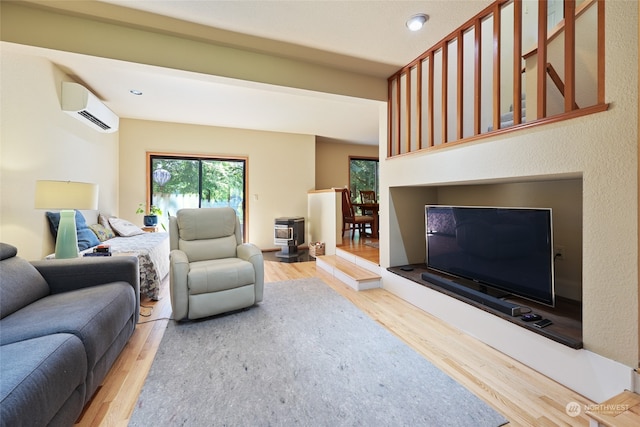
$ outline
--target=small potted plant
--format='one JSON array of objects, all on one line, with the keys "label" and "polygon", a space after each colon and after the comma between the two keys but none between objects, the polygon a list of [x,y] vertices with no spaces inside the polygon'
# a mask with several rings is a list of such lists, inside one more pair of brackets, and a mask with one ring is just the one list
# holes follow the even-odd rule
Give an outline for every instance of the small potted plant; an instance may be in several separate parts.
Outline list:
[{"label": "small potted plant", "polygon": [[144,226],[156,226],[158,222],[158,216],[163,214],[160,208],[152,204],[147,212],[145,209],[145,205],[142,203],[140,203],[136,211],[136,214],[144,214],[143,220]]}]

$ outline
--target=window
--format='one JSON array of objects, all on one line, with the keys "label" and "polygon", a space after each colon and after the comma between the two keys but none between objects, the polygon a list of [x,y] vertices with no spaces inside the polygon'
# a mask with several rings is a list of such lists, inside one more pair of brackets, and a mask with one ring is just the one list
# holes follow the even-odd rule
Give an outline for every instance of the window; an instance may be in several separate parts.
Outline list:
[{"label": "window", "polygon": [[352,201],[360,202],[360,190],[374,190],[378,199],[379,197],[379,162],[377,158],[362,158],[350,157],[349,186],[351,193]]},{"label": "window", "polygon": [[245,236],[246,189],[246,159],[238,158],[220,158],[159,155],[149,155],[149,162],[149,199],[152,205],[158,206],[163,211],[163,218],[158,222],[163,226],[168,227],[168,215],[174,215],[179,209],[186,208],[215,207],[232,207],[237,213]]}]

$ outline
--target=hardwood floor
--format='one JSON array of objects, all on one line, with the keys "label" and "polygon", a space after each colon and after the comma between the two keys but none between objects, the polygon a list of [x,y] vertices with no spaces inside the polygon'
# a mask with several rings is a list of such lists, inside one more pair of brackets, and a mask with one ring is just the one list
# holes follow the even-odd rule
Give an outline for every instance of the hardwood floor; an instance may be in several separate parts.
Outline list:
[{"label": "hardwood floor", "polygon": [[379,250],[377,246],[379,241],[377,239],[366,237],[360,239],[357,234],[354,239],[345,238],[342,243],[338,247],[346,251],[357,254],[359,257],[375,263],[375,264],[379,264]]},{"label": "hardwood floor", "polygon": [[[265,281],[269,282],[311,277],[318,277],[433,363],[505,416],[510,421],[509,426],[588,426],[588,418],[582,413],[573,419],[566,414],[565,407],[570,401],[585,405],[594,403],[471,337],[464,334],[381,288],[357,292],[315,266],[315,262],[282,263],[275,261],[265,261]],[[147,317],[142,317],[130,341],[78,422],[78,426],[126,426],[163,335],[171,313],[167,280],[164,281],[159,302],[143,301],[141,310]],[[350,245],[349,251],[370,251],[370,246]]]}]

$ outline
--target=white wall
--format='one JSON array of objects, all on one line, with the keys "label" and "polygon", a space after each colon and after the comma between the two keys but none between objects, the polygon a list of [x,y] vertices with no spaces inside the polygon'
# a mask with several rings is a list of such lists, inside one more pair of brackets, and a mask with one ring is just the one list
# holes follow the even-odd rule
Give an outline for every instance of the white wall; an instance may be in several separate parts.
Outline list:
[{"label": "white wall", "polygon": [[[638,3],[629,1],[608,1],[606,5],[606,102],[611,103],[608,111],[459,146],[390,159],[380,163],[383,193],[393,187],[518,181],[582,176],[583,188],[583,328],[585,348],[631,367],[637,367],[639,354],[638,305],[638,73],[637,63],[638,43]],[[391,254],[401,253],[405,245],[393,231],[400,221],[394,213],[395,208],[389,210],[388,224],[381,224],[381,245],[381,262],[384,267],[391,265]],[[382,157],[386,147],[380,147]]]},{"label": "white wall", "polygon": [[12,53],[4,49],[0,52],[1,65],[0,166],[0,241],[17,246],[21,257],[31,260],[40,259],[54,251],[54,242],[50,234],[44,211],[34,209],[35,181],[39,179],[66,180],[99,183],[99,210],[140,224],[141,218],[135,212],[138,204],[146,199],[146,151],[247,156],[249,187],[248,214],[249,223],[248,238],[264,249],[273,248],[273,220],[281,216],[307,216],[307,191],[315,189],[315,138],[310,136],[130,120],[121,120],[120,131],[114,134],[106,134],[95,131],[60,110],[60,83],[71,79],[49,61]]},{"label": "white wall", "polygon": [[[349,185],[350,168],[349,157],[365,157],[378,158],[378,145],[371,145],[353,144],[321,137],[316,137],[316,168],[315,185],[318,190],[333,188],[341,188]],[[386,107],[386,103],[382,104]]]},{"label": "white wall", "polygon": [[134,214],[138,204],[146,200],[147,152],[177,154],[235,156],[248,157],[248,205],[247,209],[248,219],[247,238],[262,249],[275,249],[273,241],[273,225],[276,217],[307,216],[307,192],[315,188],[315,137],[310,135],[289,134],[181,124],[126,119],[121,121],[119,167],[122,185],[120,191],[121,216],[135,223],[141,223],[141,216]]},{"label": "white wall", "polygon": [[21,257],[31,260],[39,259],[54,251],[54,244],[46,222],[45,211],[34,209],[35,180],[66,180],[97,183],[99,187],[99,209],[106,212],[118,214],[118,133],[106,134],[95,131],[62,111],[60,107],[61,81],[73,81],[53,64],[46,60],[14,54],[2,49],[0,59],[0,241],[16,246]]},{"label": "white wall", "polygon": [[308,197],[307,236],[308,240],[307,243],[320,242],[325,243],[325,255],[334,255],[336,252],[336,245],[342,242],[342,238],[341,195],[342,194],[331,189],[309,192]]},{"label": "white wall", "polygon": [[[105,9],[85,1],[82,8],[89,14],[80,16],[72,11],[83,2],[58,3],[59,9],[39,8],[17,3],[0,2],[3,41],[167,67],[312,90],[386,101],[386,79],[314,64],[220,45],[212,35],[181,36],[167,31],[145,30],[137,25],[117,24],[118,20],[131,23],[136,19],[126,10]],[[166,124],[171,140],[154,126],[123,124],[119,146],[126,151],[116,160],[118,147],[102,146],[116,150],[111,157],[90,151],[86,151],[92,162],[83,162],[75,171],[75,161],[57,165],[61,175],[88,176],[111,184],[101,185],[101,192],[107,191],[111,201],[100,209],[139,222],[140,218],[133,213],[138,204],[144,200],[144,162],[141,158],[146,150],[177,152],[196,150],[203,153],[246,154],[250,156],[249,165],[250,195],[258,194],[258,200],[250,199],[248,236],[262,247],[273,247],[271,233],[274,217],[281,216],[306,216],[306,192],[314,188],[314,152],[308,136],[258,133],[238,133],[232,130],[186,127],[187,134],[196,137],[192,146],[170,124]],[[21,223],[13,234],[21,235],[34,229],[32,220]],[[284,157],[289,163],[285,167],[274,165],[274,161],[284,158],[281,151],[275,154],[274,148],[292,148]],[[159,23],[155,16],[143,14],[148,29]],[[3,116],[13,101],[3,94]],[[93,6],[113,14],[107,15],[99,13],[92,19]],[[14,82],[3,75],[3,92]],[[50,249],[33,251],[31,258],[38,258]],[[33,98],[38,101],[45,95],[33,89]],[[26,147],[21,156],[28,157],[31,147]],[[128,183],[141,177],[143,182],[133,185]],[[23,214],[21,206],[13,216],[19,217]],[[26,135],[41,129],[24,129]],[[33,235],[41,235],[39,224]],[[119,198],[116,191],[119,187],[123,191]],[[65,139],[61,145],[66,146],[71,140]],[[152,131],[152,138],[145,134],[146,130]],[[256,142],[260,147],[246,148]],[[33,240],[19,238],[19,243]],[[134,138],[122,134],[130,131]],[[81,174],[82,167],[91,171]]]}]

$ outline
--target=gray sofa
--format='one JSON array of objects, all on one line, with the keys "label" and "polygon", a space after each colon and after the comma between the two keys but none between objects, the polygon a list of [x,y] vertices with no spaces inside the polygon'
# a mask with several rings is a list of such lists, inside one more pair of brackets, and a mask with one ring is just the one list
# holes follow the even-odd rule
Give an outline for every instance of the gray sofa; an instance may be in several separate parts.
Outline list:
[{"label": "gray sofa", "polygon": [[17,256],[16,247],[0,242],[0,426],[69,426],[76,421],[133,333],[139,316],[139,283],[138,258],[133,256],[48,260],[29,262]]}]

